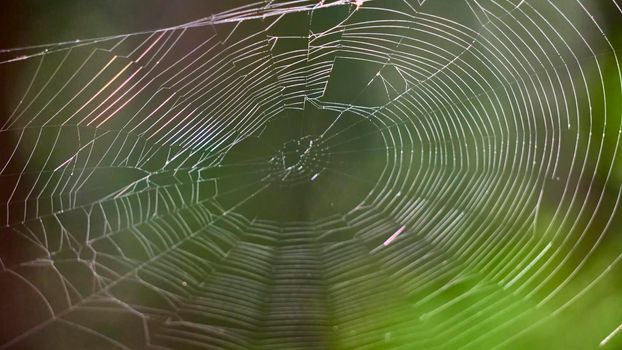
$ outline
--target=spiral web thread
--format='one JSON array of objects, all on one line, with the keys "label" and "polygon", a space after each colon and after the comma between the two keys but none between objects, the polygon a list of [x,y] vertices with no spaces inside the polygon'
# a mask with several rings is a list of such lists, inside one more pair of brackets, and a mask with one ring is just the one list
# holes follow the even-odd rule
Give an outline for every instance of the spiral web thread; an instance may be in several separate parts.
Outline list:
[{"label": "spiral web thread", "polygon": [[[356,348],[364,346],[391,348],[474,348],[502,346],[538,324],[530,321],[533,314],[544,321],[580,298],[617,266],[621,252],[613,253],[597,273],[581,274],[612,233],[611,224],[620,214],[620,109],[622,77],[615,43],[587,1],[387,1],[312,1],[295,0],[254,3],[174,27],[122,35],[2,50],[2,63],[28,71],[26,90],[1,125],[0,175],[3,189],[0,206],[2,284],[16,303],[4,307],[22,315],[2,329],[2,349],[44,345],[66,348],[80,344],[104,344],[102,348]],[[291,220],[265,198],[310,202],[309,209]],[[280,134],[283,121],[292,128],[280,143],[261,149],[267,134]],[[622,22],[620,6],[609,1],[610,15]],[[306,188],[303,199],[292,188]]]}]

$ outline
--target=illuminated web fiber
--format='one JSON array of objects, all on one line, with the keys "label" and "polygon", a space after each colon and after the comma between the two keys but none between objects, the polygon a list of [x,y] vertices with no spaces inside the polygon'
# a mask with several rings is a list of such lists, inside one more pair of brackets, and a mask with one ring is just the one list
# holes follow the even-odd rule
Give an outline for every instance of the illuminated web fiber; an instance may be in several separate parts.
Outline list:
[{"label": "illuminated web fiber", "polygon": [[[594,347],[615,345],[622,318],[619,282],[603,292],[602,285],[619,275],[622,165],[620,157],[622,74],[617,54],[622,44],[608,23],[622,23],[622,11],[615,1],[454,0],[289,0],[252,3],[177,26],[114,36],[5,49],[1,53],[2,68],[19,71],[23,88],[0,123],[0,283],[3,290],[0,348],[93,349],[379,348],[476,349],[513,346],[591,294],[610,300],[611,314],[593,314],[599,321],[587,338]],[[561,337],[562,330],[554,328],[550,337]]]}]

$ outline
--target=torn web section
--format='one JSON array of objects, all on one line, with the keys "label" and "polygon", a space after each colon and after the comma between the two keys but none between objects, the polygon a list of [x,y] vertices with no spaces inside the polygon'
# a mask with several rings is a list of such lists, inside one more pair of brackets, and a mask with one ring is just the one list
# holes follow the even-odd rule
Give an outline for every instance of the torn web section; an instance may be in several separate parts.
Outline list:
[{"label": "torn web section", "polygon": [[[34,78],[28,104],[21,104],[1,132],[13,138],[11,155],[18,155],[3,162],[3,181],[10,182],[10,193],[3,202],[6,209],[2,239],[4,274],[9,291],[27,297],[28,303],[16,304],[15,314],[23,315],[2,338],[13,345],[21,341],[37,344],[47,338],[63,339],[63,331],[77,331],[82,335],[53,342],[62,348],[70,341],[86,344],[85,338],[94,337],[113,344],[130,342],[135,347],[148,340],[147,334],[127,336],[117,329],[108,329],[99,323],[114,316],[129,329],[144,330],[143,308],[169,308],[175,296],[196,279],[200,270],[181,267],[195,256],[212,256],[216,259],[223,254],[214,242],[197,240],[193,245],[182,245],[201,233],[212,218],[206,202],[216,192],[213,185],[204,186],[190,173],[176,175],[165,169],[167,157],[173,153],[168,145],[148,142],[139,123],[131,124],[136,117],[145,118],[166,103],[156,92],[164,87],[167,76],[162,66],[174,67],[181,58],[165,61],[165,52],[180,42],[181,31],[145,36],[133,44],[130,37],[118,41],[114,50],[103,48],[66,51],[59,61],[45,55],[59,73]],[[115,127],[113,116],[123,119],[133,128]],[[149,267],[155,265],[155,271],[171,270],[173,274],[164,278]],[[154,104],[142,96],[147,93],[154,96]],[[225,250],[229,243],[223,234],[221,244]],[[29,313],[20,308],[27,306],[37,309]],[[151,50],[153,54],[146,58],[145,53]]]}]

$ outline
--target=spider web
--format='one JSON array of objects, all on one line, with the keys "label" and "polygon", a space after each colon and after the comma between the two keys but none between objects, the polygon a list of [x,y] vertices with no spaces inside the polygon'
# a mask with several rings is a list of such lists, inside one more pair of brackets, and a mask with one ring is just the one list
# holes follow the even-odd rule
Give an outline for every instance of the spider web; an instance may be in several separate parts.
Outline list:
[{"label": "spider web", "polygon": [[[320,1],[291,0],[253,3],[173,27],[112,36],[2,50],[0,58],[4,69],[18,70],[27,87],[0,124],[0,225],[0,250],[3,320],[0,337],[1,348],[211,349],[220,348],[489,348],[506,346],[588,295],[617,268],[622,253],[612,230],[620,220],[620,154],[622,78],[615,39],[605,24],[605,13],[619,23],[622,10],[613,0],[589,5],[587,1],[465,0],[416,0]],[[604,347],[615,341],[621,318],[594,332]]]}]

